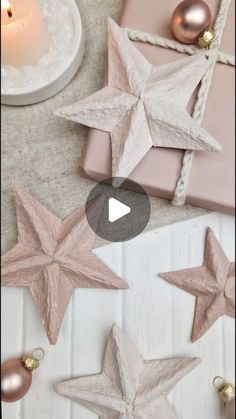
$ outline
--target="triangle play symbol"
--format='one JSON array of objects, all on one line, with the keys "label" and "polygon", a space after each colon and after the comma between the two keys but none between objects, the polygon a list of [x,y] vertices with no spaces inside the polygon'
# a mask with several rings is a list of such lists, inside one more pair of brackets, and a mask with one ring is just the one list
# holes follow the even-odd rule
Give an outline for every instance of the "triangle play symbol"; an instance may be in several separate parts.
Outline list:
[{"label": "triangle play symbol", "polygon": [[114,198],[110,198],[109,201],[109,209],[108,213],[109,221],[110,222],[112,223],[123,217],[131,212],[131,208]]}]

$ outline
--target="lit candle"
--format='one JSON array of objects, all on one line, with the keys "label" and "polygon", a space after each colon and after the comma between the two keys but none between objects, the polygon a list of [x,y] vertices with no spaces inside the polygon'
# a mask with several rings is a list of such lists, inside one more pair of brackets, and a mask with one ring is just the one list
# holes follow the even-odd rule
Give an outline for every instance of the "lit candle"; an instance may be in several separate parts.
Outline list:
[{"label": "lit candle", "polygon": [[40,9],[37,0],[1,0],[1,54],[2,64],[7,64],[15,66],[31,65],[35,65],[40,57],[48,51],[49,47],[49,35]]}]

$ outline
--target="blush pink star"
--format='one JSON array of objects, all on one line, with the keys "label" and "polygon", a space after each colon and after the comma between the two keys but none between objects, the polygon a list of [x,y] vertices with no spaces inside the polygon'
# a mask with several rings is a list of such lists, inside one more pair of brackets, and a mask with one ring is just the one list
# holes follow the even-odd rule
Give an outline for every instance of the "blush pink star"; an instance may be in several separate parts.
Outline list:
[{"label": "blush pink star", "polygon": [[[16,187],[15,196],[18,230],[18,243],[2,257],[2,285],[9,287],[27,287],[39,311],[46,333],[51,344],[56,344],[64,315],[74,289],[81,288],[125,289],[129,286],[100,260],[92,251],[95,234],[88,224],[84,207],[75,211],[63,221],[49,211],[23,189]],[[100,205],[99,198],[90,204],[89,209],[97,220],[99,216]]]},{"label": "blush pink star", "polygon": [[228,259],[222,247],[216,238],[212,230],[208,227],[205,249],[205,256],[203,266],[171,272],[161,273],[160,276],[172,284],[186,291],[196,297],[195,318],[192,333],[192,342],[196,341],[203,336],[217,319],[225,314],[231,317],[235,317],[235,263],[231,263]]}]

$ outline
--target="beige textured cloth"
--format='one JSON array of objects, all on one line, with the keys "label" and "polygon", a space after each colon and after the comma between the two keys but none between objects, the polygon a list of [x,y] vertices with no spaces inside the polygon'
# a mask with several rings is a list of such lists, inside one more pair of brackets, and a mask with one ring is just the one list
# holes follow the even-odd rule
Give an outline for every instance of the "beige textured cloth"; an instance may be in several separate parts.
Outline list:
[{"label": "beige textured cloth", "polygon": [[[59,108],[73,103],[91,94],[102,87],[107,61],[107,16],[113,17],[117,22],[122,11],[123,0],[77,0],[82,18],[86,36],[86,43],[85,56],[81,68],[73,80],[61,93],[45,102],[31,106],[17,108],[2,106],[2,250],[4,251],[13,245],[16,241],[17,235],[15,211],[13,199],[13,186],[17,184],[25,188],[46,207],[61,218],[65,217],[70,213],[84,204],[88,193],[96,182],[80,177],[78,172],[79,160],[84,148],[87,134],[87,128],[83,126],[64,120],[53,115],[53,111]],[[156,198],[151,198],[152,214],[148,228],[156,227],[202,214],[206,211],[193,207],[175,208],[169,202]],[[98,239],[97,244],[102,243]]]}]

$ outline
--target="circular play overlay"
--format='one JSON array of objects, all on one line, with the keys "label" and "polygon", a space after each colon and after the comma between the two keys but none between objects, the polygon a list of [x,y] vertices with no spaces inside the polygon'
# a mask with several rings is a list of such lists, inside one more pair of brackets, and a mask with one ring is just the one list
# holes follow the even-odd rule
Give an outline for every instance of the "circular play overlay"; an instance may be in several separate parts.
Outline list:
[{"label": "circular play overlay", "polygon": [[90,226],[96,234],[102,238],[111,242],[120,242],[130,240],[142,233],[149,221],[151,210],[149,197],[141,186],[135,182],[122,178],[111,178],[99,183],[93,188],[88,197],[85,208],[87,220]]}]

